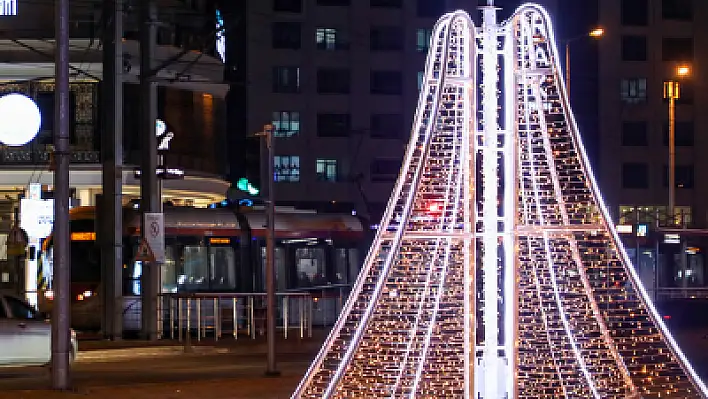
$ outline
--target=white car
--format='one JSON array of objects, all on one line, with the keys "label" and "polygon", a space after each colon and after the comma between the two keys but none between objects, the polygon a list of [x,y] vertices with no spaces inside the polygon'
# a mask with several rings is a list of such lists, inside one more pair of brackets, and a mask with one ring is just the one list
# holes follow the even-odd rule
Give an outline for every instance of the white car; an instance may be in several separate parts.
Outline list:
[{"label": "white car", "polygon": [[[46,365],[50,363],[51,357],[51,324],[47,318],[24,301],[14,296],[0,294],[0,367],[11,366],[25,366]],[[75,332],[71,330],[70,362],[76,358],[77,344]]]}]

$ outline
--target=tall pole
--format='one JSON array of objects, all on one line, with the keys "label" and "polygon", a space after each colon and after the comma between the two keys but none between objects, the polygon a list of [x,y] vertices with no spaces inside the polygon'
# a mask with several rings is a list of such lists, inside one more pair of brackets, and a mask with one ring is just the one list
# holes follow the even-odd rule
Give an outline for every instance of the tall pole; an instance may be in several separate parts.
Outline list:
[{"label": "tall pole", "polygon": [[664,97],[668,99],[669,105],[668,115],[669,121],[669,130],[668,134],[669,142],[668,144],[669,150],[668,183],[668,210],[667,214],[670,225],[674,225],[675,219],[674,211],[675,205],[675,100],[680,99],[680,86],[678,81],[669,81],[664,83]]},{"label": "tall pole", "polygon": [[484,249],[483,256],[483,293],[484,297],[483,314],[484,345],[480,370],[483,375],[483,383],[480,390],[481,396],[485,398],[494,398],[501,397],[499,390],[500,385],[498,381],[502,372],[500,368],[501,362],[499,355],[499,322],[498,299],[499,295],[498,258],[498,219],[496,210],[498,198],[498,158],[497,149],[499,121],[496,100],[498,81],[498,31],[497,10],[492,6],[482,7],[483,20],[482,25],[482,64],[484,139],[484,146],[482,154],[482,202],[484,211],[483,222],[482,243]]},{"label": "tall pole", "polygon": [[[673,225],[675,221],[674,209],[675,207],[675,98],[672,94],[669,99],[669,161],[668,179],[669,189],[668,210],[668,214],[671,225]],[[679,84],[675,83],[676,87]]]},{"label": "tall pole", "polygon": [[[141,17],[140,36],[140,64],[141,124],[142,148],[140,186],[141,184],[141,213],[161,212],[161,197],[158,189],[157,164],[157,138],[155,133],[157,116],[157,88],[153,72],[155,65],[154,59],[157,35],[157,6],[155,0],[142,0],[140,4]],[[143,262],[141,285],[141,305],[142,337],[148,340],[157,340],[157,308],[159,277],[159,265],[153,262]],[[141,225],[141,239],[146,239],[146,227]],[[143,216],[141,223],[145,224]]]},{"label": "tall pole", "polygon": [[267,302],[266,306],[267,318],[267,366],[266,375],[272,376],[276,376],[280,374],[276,367],[276,315],[275,270],[275,194],[274,190],[275,186],[274,181],[274,146],[275,142],[273,128],[271,124],[264,127],[265,138],[268,152],[268,176],[266,176],[268,183],[268,205],[267,209],[268,231],[266,245],[266,294]]},{"label": "tall pole", "polygon": [[56,41],[55,64],[55,115],[54,140],[56,168],[54,174],[55,193],[54,206],[54,244],[53,275],[55,295],[51,327],[52,337],[51,347],[52,351],[51,366],[52,388],[58,390],[66,390],[70,388],[71,381],[69,360],[70,348],[70,269],[69,194],[69,111],[69,0],[55,0],[55,37]]},{"label": "tall pole", "polygon": [[100,217],[102,224],[101,234],[102,284],[103,309],[104,313],[102,330],[105,338],[118,340],[122,335],[122,250],[122,172],[123,150],[123,81],[122,77],[123,67],[122,51],[123,21],[123,0],[104,0],[103,81],[103,138],[101,142],[101,154],[103,161],[103,180],[102,213]]}]

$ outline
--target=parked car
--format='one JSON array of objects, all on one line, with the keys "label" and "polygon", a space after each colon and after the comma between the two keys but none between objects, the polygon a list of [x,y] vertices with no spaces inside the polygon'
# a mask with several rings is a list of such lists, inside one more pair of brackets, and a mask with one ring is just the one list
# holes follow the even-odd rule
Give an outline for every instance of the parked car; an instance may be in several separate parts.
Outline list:
[{"label": "parked car", "polygon": [[[45,365],[50,363],[51,355],[51,326],[50,321],[47,317],[22,300],[17,297],[0,293],[0,367],[9,366],[24,366]],[[71,330],[70,361],[74,361],[78,349],[75,332]]]}]

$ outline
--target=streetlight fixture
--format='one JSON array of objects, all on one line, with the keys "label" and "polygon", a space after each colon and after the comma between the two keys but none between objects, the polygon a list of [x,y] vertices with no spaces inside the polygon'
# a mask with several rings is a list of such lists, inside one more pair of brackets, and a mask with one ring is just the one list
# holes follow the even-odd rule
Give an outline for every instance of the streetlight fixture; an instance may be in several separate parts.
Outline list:
[{"label": "streetlight fixture", "polygon": [[[671,225],[674,225],[676,220],[675,215],[675,102],[680,98],[680,94],[681,89],[679,81],[674,79],[664,82],[664,98],[668,99],[669,105],[669,133],[668,131],[669,138],[668,142],[669,152],[668,183],[669,187],[668,210],[668,214]],[[690,76],[691,72],[690,65],[683,64],[676,67],[675,72],[675,78],[684,78]]]},{"label": "streetlight fixture", "polygon": [[587,33],[582,35],[571,38],[565,41],[566,65],[565,77],[566,91],[569,97],[570,95],[570,44],[578,40],[589,37],[591,38],[598,39],[604,36],[605,32],[604,28],[600,27],[596,27]]}]

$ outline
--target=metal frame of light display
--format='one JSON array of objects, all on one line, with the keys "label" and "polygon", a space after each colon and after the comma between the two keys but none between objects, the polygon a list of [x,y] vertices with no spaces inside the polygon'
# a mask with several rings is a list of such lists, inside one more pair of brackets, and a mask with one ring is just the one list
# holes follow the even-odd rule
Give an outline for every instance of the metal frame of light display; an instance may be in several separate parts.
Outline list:
[{"label": "metal frame of light display", "polygon": [[361,273],[337,323],[292,398],[625,398],[629,397],[662,398],[706,397],[706,389],[663,324],[628,258],[598,190],[568,102],[549,16],[539,5],[522,5],[507,21],[497,24],[497,8],[482,6],[483,24],[477,29],[467,13],[460,11],[444,15],[435,26],[410,142],[397,183]]}]

